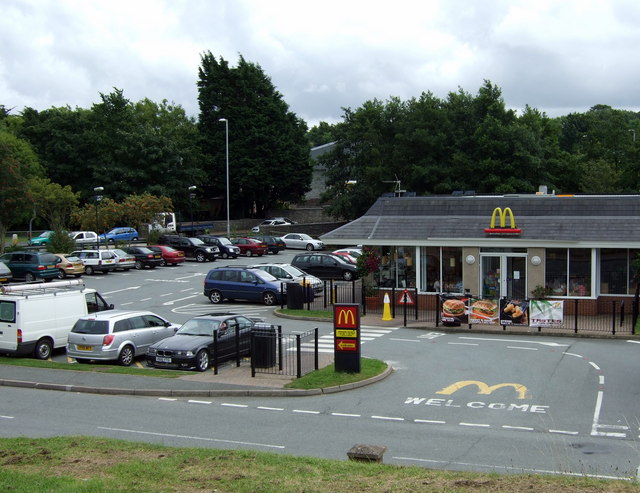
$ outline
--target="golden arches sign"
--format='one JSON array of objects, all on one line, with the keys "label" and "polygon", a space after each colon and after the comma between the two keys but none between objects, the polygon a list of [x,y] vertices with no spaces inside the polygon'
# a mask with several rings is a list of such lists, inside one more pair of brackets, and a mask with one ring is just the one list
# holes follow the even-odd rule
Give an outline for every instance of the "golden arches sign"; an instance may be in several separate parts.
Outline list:
[{"label": "golden arches sign", "polygon": [[504,229],[506,226],[506,222],[507,216],[509,216],[510,222],[510,228],[515,230],[516,226],[515,219],[512,210],[507,206],[503,211],[500,207],[496,207],[493,212],[491,217],[490,228],[495,228],[496,216],[500,217],[499,218],[499,227]]},{"label": "golden arches sign", "polygon": [[478,394],[483,395],[488,395],[501,388],[508,387],[512,387],[516,392],[519,399],[524,399],[528,397],[528,390],[526,386],[515,383],[503,383],[490,386],[483,382],[479,381],[459,381],[435,393],[443,395],[450,395],[463,388],[468,386],[475,385],[478,389]]}]

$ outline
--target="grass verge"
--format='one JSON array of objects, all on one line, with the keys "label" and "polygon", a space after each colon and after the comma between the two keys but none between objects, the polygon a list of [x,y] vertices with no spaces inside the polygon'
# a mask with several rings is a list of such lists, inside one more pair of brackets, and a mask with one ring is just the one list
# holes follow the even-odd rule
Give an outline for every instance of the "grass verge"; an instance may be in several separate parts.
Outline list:
[{"label": "grass verge", "polygon": [[379,360],[367,358],[361,358],[361,370],[359,373],[339,372],[335,371],[335,365],[331,364],[321,369],[312,372],[285,385],[286,388],[301,389],[311,389],[331,387],[352,383],[370,378],[378,375],[385,371],[388,365],[384,362]]},{"label": "grass verge", "polygon": [[166,378],[175,378],[193,373],[188,371],[154,369],[140,368],[136,366],[126,367],[104,363],[84,364],[76,364],[57,362],[45,360],[39,360],[32,358],[4,357],[0,357],[0,365],[31,367],[49,369],[66,370],[118,374]]},{"label": "grass verge", "polygon": [[282,314],[287,315],[303,317],[326,318],[329,322],[333,317],[333,312],[330,310],[316,310],[296,309],[292,309],[285,308],[277,310]]},{"label": "grass verge", "polygon": [[397,493],[473,492],[554,493],[602,492],[613,493],[639,492],[640,487],[637,483],[583,478],[521,474],[505,475],[431,470],[418,467],[403,467],[381,464],[354,462],[346,460],[318,459],[252,451],[193,448],[177,448],[102,438],[78,436],[36,439],[30,438],[0,438],[0,490],[7,492],[35,492],[50,491],[70,493],[85,492],[217,492],[297,493],[301,492],[332,493],[338,492]]}]

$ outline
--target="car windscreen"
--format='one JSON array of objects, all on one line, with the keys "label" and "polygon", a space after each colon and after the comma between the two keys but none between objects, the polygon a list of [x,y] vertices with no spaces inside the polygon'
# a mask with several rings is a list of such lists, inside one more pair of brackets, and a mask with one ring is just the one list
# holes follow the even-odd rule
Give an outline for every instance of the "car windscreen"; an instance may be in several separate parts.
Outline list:
[{"label": "car windscreen", "polygon": [[308,277],[308,274],[294,266],[290,265],[286,266],[282,266],[283,271],[284,270],[291,275],[295,277]]},{"label": "car windscreen", "polygon": [[228,238],[224,237],[220,237],[219,239],[218,237],[219,242],[224,245],[232,245],[231,241]]},{"label": "car windscreen", "polygon": [[219,320],[191,319],[184,324],[176,333],[176,335],[210,336],[213,336],[214,331],[218,328],[221,322]]},{"label": "car windscreen", "polygon": [[54,264],[58,263],[58,259],[55,255],[51,254],[42,254],[40,257],[40,263],[43,264]]},{"label": "car windscreen", "polygon": [[270,282],[278,281],[278,279],[271,274],[265,271],[261,270],[257,270],[256,273],[263,281]]},{"label": "car windscreen", "polygon": [[83,334],[93,334],[97,335],[108,334],[109,330],[109,325],[108,321],[98,320],[93,320],[79,319],[74,325],[71,332]]},{"label": "car windscreen", "polygon": [[204,245],[206,244],[200,239],[198,238],[192,238],[190,239],[192,243],[192,244],[197,246]]},{"label": "car windscreen", "polygon": [[144,254],[151,254],[153,253],[149,248],[145,247],[139,247],[138,252]]}]

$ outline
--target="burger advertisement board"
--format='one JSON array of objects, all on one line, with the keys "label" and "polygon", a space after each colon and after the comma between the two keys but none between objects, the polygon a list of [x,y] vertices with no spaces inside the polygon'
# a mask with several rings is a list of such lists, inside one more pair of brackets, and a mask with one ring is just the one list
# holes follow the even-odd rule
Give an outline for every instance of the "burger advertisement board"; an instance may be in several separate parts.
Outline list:
[{"label": "burger advertisement board", "polygon": [[471,298],[469,301],[469,323],[474,324],[485,324],[497,325],[499,321],[498,317],[499,305],[499,301],[494,299],[481,299]]},{"label": "burger advertisement board", "polygon": [[464,324],[469,323],[468,318],[468,311],[467,306],[468,298],[456,296],[441,296],[441,321],[445,323]]},{"label": "burger advertisement board", "polygon": [[529,326],[529,302],[524,300],[512,299],[500,299],[500,325],[523,326]]}]

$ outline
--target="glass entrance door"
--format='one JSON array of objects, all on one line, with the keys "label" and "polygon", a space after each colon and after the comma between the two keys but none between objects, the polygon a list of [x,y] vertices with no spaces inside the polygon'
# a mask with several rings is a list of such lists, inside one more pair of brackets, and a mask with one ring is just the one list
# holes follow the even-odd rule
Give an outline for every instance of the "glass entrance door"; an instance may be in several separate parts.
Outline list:
[{"label": "glass entrance door", "polygon": [[481,292],[483,298],[496,299],[505,297],[516,299],[521,299],[526,297],[526,256],[517,256],[506,254],[481,255]]}]

